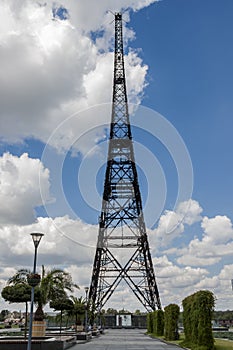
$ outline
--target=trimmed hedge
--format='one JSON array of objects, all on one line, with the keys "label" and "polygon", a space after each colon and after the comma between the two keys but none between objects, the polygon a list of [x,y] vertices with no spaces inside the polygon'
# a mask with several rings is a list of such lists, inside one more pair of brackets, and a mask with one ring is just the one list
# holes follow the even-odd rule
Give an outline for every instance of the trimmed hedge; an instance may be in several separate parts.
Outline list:
[{"label": "trimmed hedge", "polygon": [[164,309],[165,332],[165,339],[168,340],[177,340],[179,339],[178,326],[178,322],[180,310],[178,305],[174,304],[167,305]]},{"label": "trimmed hedge", "polygon": [[185,338],[185,343],[193,350],[197,349],[206,350],[214,350],[214,340],[212,332],[212,327],[211,323],[212,317],[215,301],[213,293],[209,291],[200,291],[193,294],[184,299],[182,303],[183,305],[183,319]]},{"label": "trimmed hedge", "polygon": [[164,312],[162,310],[158,310],[153,312],[153,333],[157,336],[163,336],[164,332]]},{"label": "trimmed hedge", "polygon": [[221,338],[231,340],[233,340],[233,333],[231,332],[227,332],[229,331],[225,332],[221,331],[222,332],[213,332],[214,339],[215,338]]},{"label": "trimmed hedge", "polygon": [[163,336],[164,332],[164,313],[162,310],[158,310],[147,314],[147,332],[156,336]]},{"label": "trimmed hedge", "polygon": [[153,312],[149,313],[147,315],[147,332],[150,334],[154,333],[153,332],[153,320],[152,316]]}]

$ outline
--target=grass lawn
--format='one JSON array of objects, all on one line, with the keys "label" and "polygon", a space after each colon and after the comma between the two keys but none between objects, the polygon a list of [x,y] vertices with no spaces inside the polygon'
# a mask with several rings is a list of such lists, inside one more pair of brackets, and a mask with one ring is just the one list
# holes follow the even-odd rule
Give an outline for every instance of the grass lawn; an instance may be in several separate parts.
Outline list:
[{"label": "grass lawn", "polygon": [[184,334],[180,334],[179,340],[169,341],[169,343],[176,344],[176,345],[180,345],[181,347],[180,342],[181,344],[184,340],[185,339]]},{"label": "grass lawn", "polygon": [[218,339],[215,338],[215,349],[218,350],[233,350],[233,341]]},{"label": "grass lawn", "polygon": [[[233,350],[233,341],[226,340],[220,339],[216,339],[215,337],[215,350]],[[180,340],[176,341],[172,341],[169,343],[177,344],[175,345],[180,345],[181,347],[180,342],[181,344],[184,339],[184,336],[183,338],[181,335]]]},{"label": "grass lawn", "polygon": [[[216,339],[215,337],[215,350],[233,350],[233,341],[222,339]],[[170,343],[178,345],[182,347],[180,343],[182,343],[184,339],[184,335],[182,333],[180,336],[180,339],[176,341],[169,341],[169,343]],[[162,340],[164,340],[164,337],[156,337],[159,338]]]}]

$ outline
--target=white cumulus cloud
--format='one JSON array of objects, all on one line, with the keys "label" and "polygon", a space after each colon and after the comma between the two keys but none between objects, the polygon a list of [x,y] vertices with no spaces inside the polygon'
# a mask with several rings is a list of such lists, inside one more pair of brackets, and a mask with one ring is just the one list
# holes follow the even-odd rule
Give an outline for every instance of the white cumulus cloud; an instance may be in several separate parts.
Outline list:
[{"label": "white cumulus cloud", "polygon": [[[28,154],[24,153],[19,157],[13,155],[9,153],[4,153],[0,158],[0,200],[1,204],[0,209],[0,224],[2,225],[10,223],[21,224],[26,224],[34,221],[34,208],[43,204],[42,203],[40,188],[43,188],[44,197],[45,201],[50,199],[50,195],[49,191],[50,187],[49,176],[49,170],[45,168],[39,159],[35,159],[29,158]],[[39,185],[39,171],[41,176],[40,179],[40,187]]]},{"label": "white cumulus cloud", "polygon": [[222,216],[218,215],[213,218],[204,217],[202,220],[201,226],[203,229],[202,237],[191,240],[188,246],[182,249],[177,249],[176,254],[180,256],[177,260],[179,264],[195,266],[202,266],[213,265],[221,261],[224,256],[231,255],[233,254],[233,230],[231,220],[226,216]]},{"label": "white cumulus cloud", "polygon": [[[111,103],[112,90],[113,55],[112,51],[113,41],[109,41],[105,37],[113,38],[114,25],[108,20],[112,19],[112,14],[105,14],[109,7],[114,11],[115,5],[103,0],[100,4],[90,0],[85,2],[69,0],[65,2],[59,1],[37,2],[30,0],[19,1],[3,0],[0,4],[0,10],[3,15],[0,27],[0,58],[1,62],[0,83],[0,102],[1,106],[0,119],[0,139],[6,142],[17,142],[29,137],[38,139],[46,143],[52,133],[63,121],[79,111],[103,103]],[[136,103],[140,102],[146,82],[147,66],[143,64],[136,51],[130,50],[125,57],[129,100]],[[76,120],[66,128],[62,134],[58,133],[57,137],[52,139],[52,145],[60,150],[71,147],[74,134],[79,138],[79,129],[85,128],[88,130],[89,124],[84,121]],[[134,11],[149,5],[156,1],[132,1],[122,0],[118,5],[118,9],[131,7]],[[53,18],[53,9],[62,5],[67,8],[69,14],[67,19]],[[96,35],[107,41],[105,50],[99,46],[99,41],[91,35],[91,31],[97,31]],[[132,30],[125,29],[125,38],[133,38]],[[92,119],[96,119],[96,114],[92,114]],[[99,116],[101,122],[103,117]]]},{"label": "white cumulus cloud", "polygon": [[185,225],[189,226],[201,220],[201,215],[202,209],[198,202],[192,199],[182,202],[177,206],[176,210],[172,211],[166,210],[164,214],[160,218],[158,223],[158,227],[152,232],[152,241],[153,239],[163,246],[170,244],[174,238],[179,237],[185,230]]},{"label": "white cumulus cloud", "polygon": [[202,221],[202,227],[204,230],[204,234],[203,241],[210,244],[215,244],[228,243],[233,237],[233,229],[231,221],[227,216],[222,216],[218,215],[213,218],[204,217]]}]

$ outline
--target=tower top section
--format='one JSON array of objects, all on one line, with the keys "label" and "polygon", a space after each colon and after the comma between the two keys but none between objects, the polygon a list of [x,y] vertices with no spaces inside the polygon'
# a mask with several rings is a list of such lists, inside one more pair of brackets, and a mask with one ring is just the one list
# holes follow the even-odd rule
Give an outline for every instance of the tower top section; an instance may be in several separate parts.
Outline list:
[{"label": "tower top section", "polygon": [[[114,65],[113,92],[112,105],[112,115],[111,122],[110,139],[131,139],[131,131],[129,119],[128,107],[126,85],[125,73],[124,62],[123,42],[122,23],[122,13],[115,13],[115,42]],[[109,160],[113,155],[114,154],[109,154]]]},{"label": "tower top section", "polygon": [[122,20],[122,13],[118,12],[116,12],[115,15],[115,20]]}]

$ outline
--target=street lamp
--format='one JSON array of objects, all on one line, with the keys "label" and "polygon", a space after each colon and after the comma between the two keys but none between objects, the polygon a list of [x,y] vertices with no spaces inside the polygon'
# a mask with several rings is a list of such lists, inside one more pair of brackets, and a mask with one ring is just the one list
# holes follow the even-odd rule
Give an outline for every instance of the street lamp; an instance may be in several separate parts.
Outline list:
[{"label": "street lamp", "polygon": [[84,290],[85,288],[86,297],[86,301],[85,316],[85,330],[87,333],[88,329],[87,325],[88,327],[87,322],[87,315],[88,301],[88,295],[89,287],[85,287]]},{"label": "street lamp", "polygon": [[[32,331],[33,310],[34,296],[34,290],[35,286],[33,285],[31,285],[31,303],[30,314],[29,333],[27,348],[27,350],[31,350]],[[45,235],[41,233],[31,233],[35,249],[34,257],[33,272],[33,276],[36,272],[36,268],[37,254],[37,250],[42,237]]]}]

